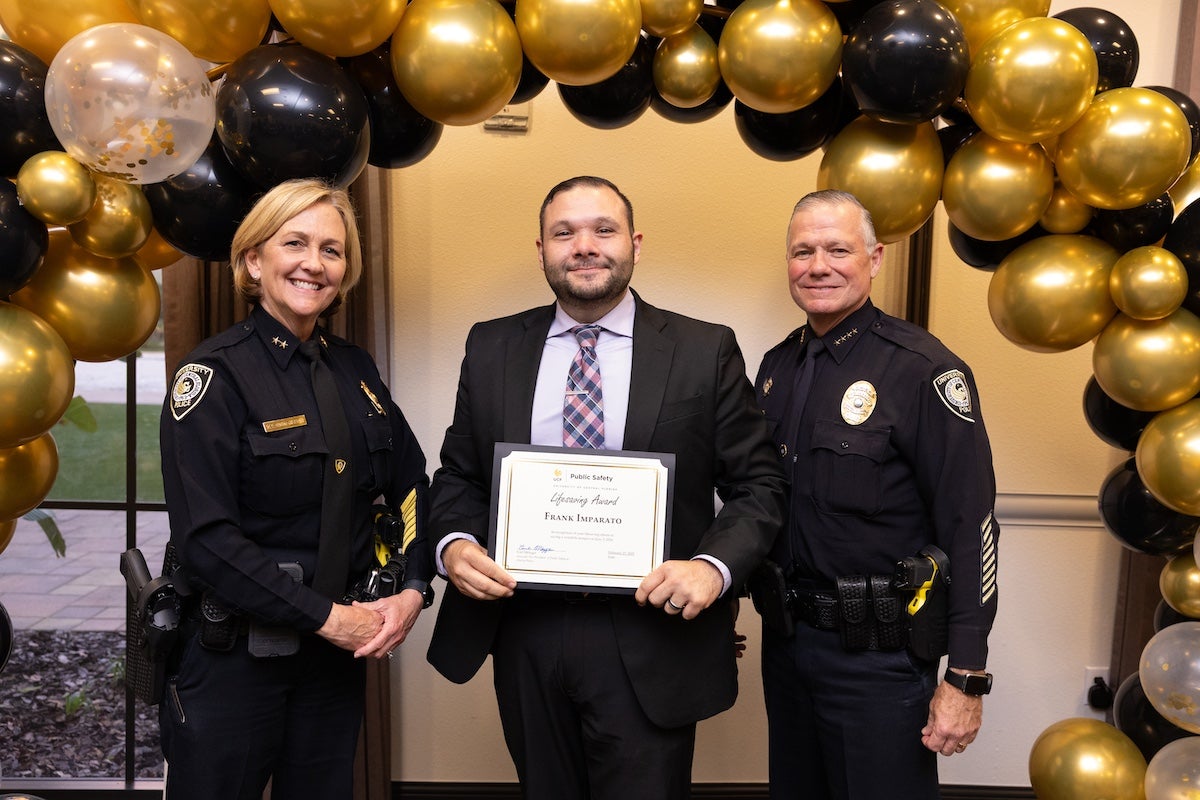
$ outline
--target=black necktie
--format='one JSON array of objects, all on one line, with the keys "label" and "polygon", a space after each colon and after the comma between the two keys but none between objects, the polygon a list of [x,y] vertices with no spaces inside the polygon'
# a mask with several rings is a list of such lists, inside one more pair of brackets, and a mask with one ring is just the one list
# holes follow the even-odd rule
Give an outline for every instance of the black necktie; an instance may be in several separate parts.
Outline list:
[{"label": "black necktie", "polygon": [[790,406],[788,410],[788,437],[785,442],[792,452],[793,460],[796,456],[795,449],[797,444],[801,421],[808,397],[811,392],[814,380],[817,357],[826,349],[819,338],[814,337],[808,342],[802,355],[802,361],[795,379]]},{"label": "black necktie", "polygon": [[312,585],[314,589],[336,601],[341,599],[345,592],[349,569],[351,512],[354,488],[353,471],[350,461],[351,444],[349,428],[332,373],[322,359],[318,336],[300,344],[299,353],[310,361],[310,374],[328,452],[323,479],[320,534],[316,571]]}]

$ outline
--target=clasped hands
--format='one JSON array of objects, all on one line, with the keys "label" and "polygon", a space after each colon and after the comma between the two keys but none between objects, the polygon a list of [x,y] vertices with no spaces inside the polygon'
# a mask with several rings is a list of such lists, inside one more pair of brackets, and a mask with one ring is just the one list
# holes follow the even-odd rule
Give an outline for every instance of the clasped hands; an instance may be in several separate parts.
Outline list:
[{"label": "clasped hands", "polygon": [[391,651],[405,640],[423,606],[423,594],[413,589],[404,589],[398,594],[367,603],[354,602],[349,605],[334,603],[326,620],[316,633],[340,648],[353,651],[355,658],[369,657],[380,659],[391,656]]}]

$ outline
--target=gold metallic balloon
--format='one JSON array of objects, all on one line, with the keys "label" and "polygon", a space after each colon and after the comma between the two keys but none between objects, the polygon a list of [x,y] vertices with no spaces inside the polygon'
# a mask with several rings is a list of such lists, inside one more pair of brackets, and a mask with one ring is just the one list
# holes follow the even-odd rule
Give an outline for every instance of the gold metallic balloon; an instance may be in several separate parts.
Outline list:
[{"label": "gold metallic balloon", "polygon": [[[1192,618],[1200,618],[1200,569],[1191,553],[1185,553],[1170,558],[1160,573],[1159,586],[1162,597],[1171,608],[1183,615]],[[1200,725],[1200,715],[1196,721]]]},{"label": "gold metallic balloon", "polygon": [[1026,18],[1047,16],[1051,4],[1049,0],[942,0],[938,3],[954,14],[963,28],[972,58],[978,53],[986,41],[1011,25]]},{"label": "gold metallic balloon", "polygon": [[1109,291],[1110,271],[1119,254],[1112,246],[1094,237],[1079,235],[1048,235],[1025,243],[1004,258],[990,280],[988,292],[988,308],[995,326],[1007,339],[1024,348],[1037,352],[1060,352],[1082,345],[1096,336],[1117,312]]},{"label": "gold metallic balloon", "polygon": [[1152,320],[1164,318],[1180,307],[1188,292],[1188,279],[1185,267],[1176,255],[1160,247],[1151,245],[1136,248],[1123,254],[1114,265],[1110,280],[1110,289],[1114,300],[1119,309],[1129,317],[1142,320]]},{"label": "gold metallic balloon", "polygon": [[0,0],[0,24],[11,40],[32,52],[49,66],[63,44],[74,36],[92,27],[111,22],[139,22],[125,0]]},{"label": "gold metallic balloon", "polygon": [[668,103],[681,108],[693,108],[703,104],[715,93],[721,81],[718,61],[716,44],[708,33],[698,25],[693,25],[683,32],[663,39],[656,50],[653,62],[653,77],[656,89]]},{"label": "gold metallic balloon", "polygon": [[270,0],[270,7],[286,31],[300,43],[312,49],[332,56],[347,57],[369,52],[387,40],[395,30],[405,10],[405,0]]},{"label": "gold metallic balloon", "polygon": [[231,62],[263,41],[270,23],[271,9],[267,0],[127,0],[142,24],[155,28],[171,36],[183,45],[194,55],[207,61],[222,64]]},{"label": "gold metallic balloon", "polygon": [[1068,718],[1051,724],[1035,740],[1029,756],[1029,772],[1031,785],[1038,800],[1144,800],[1143,784],[1147,766],[1145,758],[1131,739],[1115,727],[1102,721],[1089,718]]},{"label": "gold metallic balloon", "polygon": [[1093,352],[1093,369],[1098,385],[1113,399],[1125,406],[1142,411],[1161,411],[1184,403],[1200,391],[1200,319],[1185,309],[1179,309],[1163,318],[1156,320],[1138,320],[1123,314],[1116,316],[1098,337]]},{"label": "gold metallic balloon", "polygon": [[187,256],[165,240],[156,229],[152,229],[145,243],[134,255],[138,263],[148,270],[161,269],[174,264]]},{"label": "gold metallic balloon", "polygon": [[147,242],[153,224],[151,208],[140,186],[101,175],[95,175],[97,198],[91,210],[80,221],[68,226],[71,235],[77,244],[95,254],[105,258],[118,258],[135,254]]},{"label": "gold metallic balloon", "polygon": [[[1093,215],[1094,209],[1080,201],[1058,182],[1056,182],[1049,204],[1039,220],[1039,224],[1049,233],[1064,234],[1076,233],[1082,230],[1090,221]],[[1045,142],[1041,144],[1045,149]]]},{"label": "gold metallic balloon", "polygon": [[521,43],[511,17],[495,0],[414,0],[396,30],[390,50],[392,68],[400,90],[416,110],[430,119],[448,125],[472,125],[491,117],[510,100],[518,85],[522,69]]},{"label": "gold metallic balloon", "polygon": [[51,433],[46,433],[17,447],[0,449],[0,519],[15,519],[36,508],[50,492],[57,474],[59,464],[57,447]]},{"label": "gold metallic balloon", "polygon": [[40,317],[24,308],[0,301],[0,448],[12,447],[31,440],[48,431],[61,417],[69,405],[73,395],[75,383],[74,366],[68,347],[59,334]]},{"label": "gold metallic balloon", "polygon": [[972,58],[963,95],[972,118],[984,132],[998,139],[1031,143],[1062,133],[1085,113],[1096,91],[1098,79],[1097,57],[1087,37],[1071,24],[1057,19],[1037,17],[1019,21],[990,38]]},{"label": "gold metallic balloon", "polygon": [[725,81],[736,98],[751,108],[767,113],[784,113],[800,109],[816,101],[831,85],[840,67],[842,47],[842,33],[836,18],[825,4],[816,0],[746,0],[729,15],[718,44],[720,70]]},{"label": "gold metallic balloon", "polygon": [[1048,207],[1054,192],[1053,166],[1040,145],[1001,141],[979,132],[957,149],[946,168],[941,195],[951,222],[968,236],[987,241],[1001,241],[1017,236],[1035,225]]},{"label": "gold metallic balloon", "polygon": [[113,259],[102,258],[76,245],[65,230],[51,230],[48,250],[41,266],[27,285],[12,295],[11,301],[39,315],[57,331],[76,360],[98,362],[114,360],[135,352],[153,332],[158,322],[161,304],[160,292],[154,277],[132,257]]},{"label": "gold metallic balloon", "polygon": [[17,523],[16,519],[0,522],[0,553],[1,555],[13,539]]},{"label": "gold metallic balloon", "polygon": [[1175,216],[1179,215],[1185,208],[1200,197],[1200,158],[1196,158],[1168,190],[1174,207]]},{"label": "gold metallic balloon", "polygon": [[938,200],[944,172],[944,161],[940,142],[932,124],[902,125],[882,122],[860,116],[850,123],[829,143],[819,168],[817,182],[819,189],[840,189],[854,194],[872,214],[879,241],[887,243],[901,240],[919,229],[933,212]]},{"label": "gold metallic balloon", "polygon": [[562,84],[581,86],[597,83],[617,73],[632,56],[640,38],[641,8],[639,0],[518,0],[515,13],[516,26],[525,55],[534,66],[552,80]]},{"label": "gold metallic balloon", "polygon": [[1174,101],[1152,89],[1122,87],[1099,93],[1080,119],[1060,136],[1055,162],[1061,182],[1084,202],[1103,209],[1125,209],[1141,205],[1157,198],[1175,183],[1188,165],[1191,145],[1191,134],[1187,119]]},{"label": "gold metallic balloon", "polygon": [[694,25],[698,19],[703,5],[703,0],[640,0],[642,19],[642,27],[651,35],[664,38],[682,33]]},{"label": "gold metallic balloon", "polygon": [[1135,453],[1137,471],[1147,489],[1163,504],[1180,513],[1195,516],[1200,515],[1200,400],[1193,399],[1155,415],[1146,426],[1139,438]]},{"label": "gold metallic balloon", "polygon": [[78,221],[84,217],[95,203],[97,191],[92,173],[78,161],[66,153],[59,151],[45,151],[27,159],[18,172],[16,183],[19,198],[25,209],[42,221],[54,225],[67,225]]}]

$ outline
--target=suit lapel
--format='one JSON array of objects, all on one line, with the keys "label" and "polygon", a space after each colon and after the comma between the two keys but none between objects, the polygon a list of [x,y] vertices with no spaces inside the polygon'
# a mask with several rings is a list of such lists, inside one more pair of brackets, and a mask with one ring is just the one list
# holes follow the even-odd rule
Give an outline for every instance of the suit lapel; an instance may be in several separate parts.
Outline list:
[{"label": "suit lapel", "polygon": [[505,350],[506,358],[505,363],[497,366],[499,374],[503,376],[504,396],[504,417],[500,441],[521,443],[530,441],[533,402],[537,375],[548,331],[554,316],[554,305],[535,309],[521,320],[522,327],[506,344]]},{"label": "suit lapel", "polygon": [[626,425],[624,436],[624,448],[630,450],[647,450],[658,418],[674,353],[675,342],[663,333],[668,321],[658,309],[642,301],[635,293],[636,302],[631,377]]}]

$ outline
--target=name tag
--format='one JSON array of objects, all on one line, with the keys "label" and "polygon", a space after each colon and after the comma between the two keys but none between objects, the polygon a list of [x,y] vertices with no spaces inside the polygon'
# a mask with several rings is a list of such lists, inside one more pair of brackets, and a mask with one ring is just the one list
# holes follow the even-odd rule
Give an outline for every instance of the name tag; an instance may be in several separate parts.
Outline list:
[{"label": "name tag", "polygon": [[269,433],[294,428],[306,426],[307,422],[305,414],[288,417],[274,420],[263,421],[262,425],[264,432]]}]

